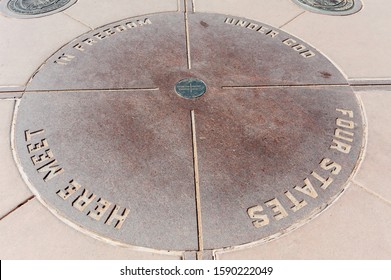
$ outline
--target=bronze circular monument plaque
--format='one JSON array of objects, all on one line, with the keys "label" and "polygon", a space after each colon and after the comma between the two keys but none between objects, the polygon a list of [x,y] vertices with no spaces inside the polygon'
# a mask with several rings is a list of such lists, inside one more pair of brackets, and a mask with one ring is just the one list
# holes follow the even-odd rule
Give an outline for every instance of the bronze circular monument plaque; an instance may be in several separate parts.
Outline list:
[{"label": "bronze circular monument plaque", "polygon": [[68,8],[77,2],[77,0],[10,0],[8,1],[2,1],[0,8],[2,12],[6,15],[13,17],[20,18],[25,18],[40,17],[45,16],[59,12],[64,10]]},{"label": "bronze circular monument plaque", "polygon": [[333,64],[313,47],[299,39],[276,28],[253,20],[217,14],[189,13],[185,18],[182,12],[137,17],[113,23],[78,37],[49,58],[32,77],[16,110],[13,129],[15,154],[22,174],[32,190],[47,207],[60,218],[77,228],[100,238],[122,244],[163,250],[198,251],[231,247],[274,238],[310,220],[331,204],[341,193],[357,167],[363,146],[363,119],[360,104],[343,75]]},{"label": "bronze circular monument plaque", "polygon": [[361,10],[362,4],[360,0],[291,0],[296,3],[300,6],[310,11],[323,14],[334,15],[348,15],[353,14]]}]

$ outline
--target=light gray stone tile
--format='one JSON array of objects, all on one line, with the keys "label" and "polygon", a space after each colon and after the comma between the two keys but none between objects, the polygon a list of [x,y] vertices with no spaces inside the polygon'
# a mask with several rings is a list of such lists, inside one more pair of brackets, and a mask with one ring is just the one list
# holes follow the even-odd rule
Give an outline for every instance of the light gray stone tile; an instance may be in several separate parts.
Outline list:
[{"label": "light gray stone tile", "polygon": [[364,160],[359,171],[354,180],[377,194],[387,200],[391,202],[391,188],[390,184],[391,180],[391,131],[390,127],[391,119],[391,113],[390,109],[391,105],[391,91],[374,91],[360,92],[359,94],[362,99],[367,118],[368,126],[368,141]]},{"label": "light gray stone tile", "polygon": [[269,24],[275,27],[283,25],[304,11],[290,1],[260,0],[243,0],[239,1],[235,0],[216,0],[212,1],[208,0],[195,0],[195,12],[209,12],[240,16],[252,19],[258,20],[263,23]]},{"label": "light gray stone tile", "polygon": [[234,251],[218,252],[217,257],[222,260],[235,259],[391,259],[391,237],[390,233],[391,221],[389,217],[391,214],[391,205],[379,199],[356,185],[351,185],[346,192],[336,203],[314,220],[294,231],[278,239],[265,244]]},{"label": "light gray stone tile", "polygon": [[323,15],[307,12],[294,20],[284,27],[284,29],[311,44],[331,58],[345,73],[351,79],[378,78],[387,79],[391,77],[390,65],[391,63],[391,38],[389,35],[389,28],[391,24],[390,14],[391,2],[387,0],[372,0],[370,1],[365,1],[363,9],[359,12],[355,14],[347,16],[335,16]]},{"label": "light gray stone tile", "polygon": [[114,1],[106,0],[101,0],[97,1],[93,0],[81,0],[66,11],[65,13],[91,27],[96,28],[106,24],[130,17],[160,12],[177,11],[178,7],[178,3],[177,0],[168,0],[164,1],[156,0],[145,1],[131,0],[118,0]]},{"label": "light gray stone tile", "polygon": [[33,74],[47,58],[63,45],[84,32],[88,31],[87,27],[63,14],[59,13],[51,16],[31,19],[20,19],[10,18],[0,15],[0,32],[2,37],[0,41],[0,86],[21,86],[25,85]]},{"label": "light gray stone tile", "polygon": [[159,259],[163,260],[176,259],[180,259],[181,255],[173,255],[148,252],[115,246],[95,239],[75,230],[61,221],[49,212],[37,199],[34,199],[18,209],[4,219],[0,221],[0,259],[44,259],[48,260],[53,259],[88,259],[92,260],[97,259]]},{"label": "light gray stone tile", "polygon": [[0,159],[1,157],[0,166],[0,217],[2,217],[28,198],[32,196],[32,194],[21,178],[11,152],[11,143],[10,139],[11,125],[15,101],[9,100],[0,100]]}]

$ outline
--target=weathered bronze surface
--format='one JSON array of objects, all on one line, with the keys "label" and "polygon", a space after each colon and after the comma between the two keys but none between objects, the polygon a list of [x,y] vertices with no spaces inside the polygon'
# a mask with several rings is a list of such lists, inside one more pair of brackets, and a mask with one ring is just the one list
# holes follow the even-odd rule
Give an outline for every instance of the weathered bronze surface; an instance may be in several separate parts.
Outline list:
[{"label": "weathered bronze surface", "polygon": [[[106,239],[130,245],[169,250],[199,250],[200,243],[198,221],[202,223],[202,242],[205,250],[240,245],[276,236],[312,218],[329,205],[342,191],[358,162],[363,142],[363,122],[359,103],[343,76],[334,65],[310,45],[282,31],[255,21],[216,14],[188,14],[188,33],[185,27],[185,18],[182,13],[167,13],[124,20],[90,32],[75,39],[48,59],[32,78],[17,110],[14,129],[15,147],[22,173],[32,189],[53,212],[82,229]],[[177,92],[194,93],[189,84],[177,84],[184,79],[196,82],[197,98],[183,98]],[[201,80],[207,86],[205,94],[199,96],[198,87]],[[199,186],[199,196],[195,190]]]}]

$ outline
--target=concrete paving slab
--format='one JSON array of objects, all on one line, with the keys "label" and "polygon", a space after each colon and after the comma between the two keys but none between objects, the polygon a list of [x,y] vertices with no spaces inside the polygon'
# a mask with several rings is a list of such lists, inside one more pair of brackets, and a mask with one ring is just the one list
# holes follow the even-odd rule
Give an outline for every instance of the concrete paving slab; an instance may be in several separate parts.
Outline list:
[{"label": "concrete paving slab", "polygon": [[80,0],[74,5],[65,11],[65,13],[78,20],[84,23],[92,28],[96,28],[109,23],[130,17],[154,13],[161,12],[174,11],[178,11],[178,0],[167,0],[163,1],[159,0],[151,0],[146,3],[145,1],[133,0],[118,0],[114,1],[108,0],[101,0],[97,1],[93,0]]},{"label": "concrete paving slab", "polygon": [[302,9],[290,1],[260,0],[243,0],[239,2],[235,0],[216,0],[212,1],[208,0],[194,0],[195,12],[205,12],[220,13],[230,15],[243,16],[269,24],[275,27],[280,27],[304,12]]},{"label": "concrete paving slab", "polygon": [[89,260],[108,259],[112,260],[123,259],[129,260],[134,259],[140,260],[145,259],[153,259],[170,260],[181,259],[181,254],[161,254],[157,252],[149,252],[115,246],[106,243],[80,233],[62,222],[54,216],[36,199],[34,199],[18,209],[0,222],[0,259],[34,259],[38,260],[55,259],[63,260],[70,259],[80,260],[84,259]]},{"label": "concrete paving slab", "polygon": [[391,140],[391,132],[389,124],[391,123],[391,114],[390,110],[391,102],[391,91],[379,90],[377,91],[372,91],[360,92],[359,95],[363,102],[366,113],[368,124],[368,141],[365,159],[358,173],[355,178],[355,181],[365,186],[380,196],[389,201],[391,201],[391,188],[389,183],[391,180]]},{"label": "concrete paving slab", "polygon": [[391,242],[389,230],[391,227],[391,221],[389,217],[391,214],[391,204],[387,203],[367,192],[358,186],[353,184],[339,200],[326,211],[314,220],[291,233],[271,242],[251,248],[221,252],[217,252],[217,259],[223,260],[236,259],[347,259],[391,259]]},{"label": "concrete paving slab", "polygon": [[0,86],[21,86],[25,85],[33,74],[47,58],[63,45],[79,35],[89,30],[86,26],[72,19],[66,15],[60,13],[51,16],[31,19],[20,19],[10,18],[0,15],[0,32],[2,35],[0,42],[0,51],[1,55],[0,62]]},{"label": "concrete paving slab", "polygon": [[365,1],[362,10],[355,14],[347,16],[333,16],[323,15],[307,12],[301,15],[286,25],[283,29],[297,36],[316,47],[325,54],[341,68],[348,78],[355,79],[382,78],[388,80],[391,76],[390,66],[391,62],[391,38],[389,35],[390,22],[389,17],[389,0],[372,0],[370,1]]},{"label": "concrete paving slab", "polygon": [[21,178],[13,157],[11,149],[11,139],[10,141],[11,124],[13,116],[15,101],[7,100],[0,100],[0,156],[1,160],[0,167],[0,219],[9,212],[33,195]]}]

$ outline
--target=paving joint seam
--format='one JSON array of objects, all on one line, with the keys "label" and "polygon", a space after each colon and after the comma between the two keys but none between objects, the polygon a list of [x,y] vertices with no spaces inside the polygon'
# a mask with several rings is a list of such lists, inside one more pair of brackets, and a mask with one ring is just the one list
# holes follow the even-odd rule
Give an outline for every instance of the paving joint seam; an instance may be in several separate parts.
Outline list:
[{"label": "paving joint seam", "polygon": [[300,16],[304,14],[305,13],[307,12],[305,11],[303,11],[298,14],[299,15],[294,16],[294,17],[278,27],[281,29],[296,19]]},{"label": "paving joint seam", "polygon": [[391,206],[391,201],[388,200],[377,193],[371,190],[364,186],[360,183],[359,184],[356,180],[352,180],[352,183],[356,185],[360,188],[364,190],[365,191],[378,199],[382,200],[384,202],[390,206]]},{"label": "paving joint seam", "polygon": [[352,87],[353,91],[357,92],[357,93],[361,92],[366,93],[375,92],[384,91],[382,92],[387,92],[391,91],[391,85],[389,86],[385,86],[367,87],[362,87],[358,86],[356,87]]},{"label": "paving joint seam", "polygon": [[16,211],[20,208],[22,207],[30,201],[35,198],[35,195],[33,195],[31,196],[20,203],[14,208],[8,212],[4,215],[0,217],[0,221],[1,221],[11,214]]},{"label": "paving joint seam", "polygon": [[[186,12],[188,6],[192,6],[191,7],[192,14],[196,12],[195,7],[196,7],[195,0],[177,0],[177,12]],[[183,3],[183,8],[182,6]],[[189,5],[188,4],[189,1]]]},{"label": "paving joint seam", "polygon": [[192,250],[188,250],[184,251],[181,257],[181,260],[217,260],[216,251],[214,250],[204,250],[202,256],[202,258],[198,258],[197,253],[199,252]]},{"label": "paving joint seam", "polygon": [[0,85],[0,93],[6,93],[21,92],[25,90],[25,85]]},{"label": "paving joint seam", "polygon": [[191,0],[192,4],[192,10],[194,14],[196,11],[196,2],[195,4],[196,0]]},{"label": "paving joint seam", "polygon": [[0,94],[15,94],[25,92],[23,91],[8,91],[10,90],[2,91],[0,89]]},{"label": "paving joint seam", "polygon": [[387,84],[389,83],[385,84],[352,84],[349,86],[356,87],[383,87],[381,86],[387,87],[391,86],[391,83]]},{"label": "paving joint seam", "polygon": [[20,100],[21,98],[21,96],[9,96],[5,97],[0,97],[0,100],[3,101],[11,101]]},{"label": "paving joint seam", "polygon": [[347,79],[350,84],[357,85],[391,85],[391,78],[382,77],[374,78],[356,78],[352,77]]},{"label": "paving joint seam", "polygon": [[[221,89],[257,89],[278,88],[316,88],[339,87],[349,87],[349,84],[298,84],[296,85],[257,85],[235,86],[222,86]],[[150,87],[142,88],[138,88],[126,88],[96,89],[64,89],[58,90],[54,89],[46,90],[27,90],[22,93],[52,93],[56,92],[60,93],[65,92],[63,93],[80,92],[106,92],[129,91],[158,91],[161,89]],[[14,92],[9,92],[12,93]]]},{"label": "paving joint seam", "polygon": [[94,28],[85,23],[78,19],[77,19],[74,17],[68,14],[68,13],[64,11],[63,14],[64,14],[71,19],[77,22],[90,29],[90,30],[94,30]]}]

